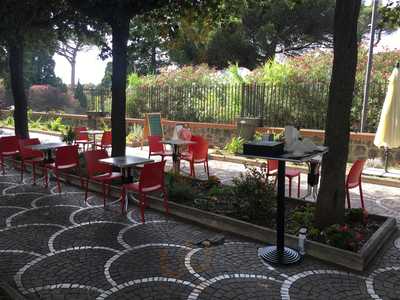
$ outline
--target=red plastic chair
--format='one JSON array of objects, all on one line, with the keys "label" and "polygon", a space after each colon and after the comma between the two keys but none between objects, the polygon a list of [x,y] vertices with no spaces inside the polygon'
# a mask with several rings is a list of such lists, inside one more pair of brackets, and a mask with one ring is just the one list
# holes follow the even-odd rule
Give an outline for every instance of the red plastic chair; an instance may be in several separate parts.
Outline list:
[{"label": "red plastic chair", "polygon": [[149,152],[149,158],[150,160],[150,156],[161,156],[161,157],[163,161],[166,156],[172,156],[172,153],[165,150],[164,144],[161,143],[161,137],[159,136],[148,136]]},{"label": "red plastic chair", "polygon": [[14,159],[15,160],[17,154],[19,154],[19,141],[17,136],[6,136],[0,138],[0,157],[2,169],[2,174],[5,175],[5,165],[4,160],[6,157],[10,157]]},{"label": "red plastic chair", "polygon": [[[19,145],[21,161],[21,182],[23,179],[23,177],[25,169],[25,165],[28,164],[32,164],[33,184],[34,186],[36,183],[36,165],[43,165],[44,161],[44,155],[42,151],[36,150],[32,150],[31,148],[25,147],[27,146],[40,144],[40,143],[39,139],[35,138],[31,139],[29,139],[19,140]],[[43,169],[43,176],[45,172]]]},{"label": "red plastic chair", "polygon": [[85,127],[76,127],[74,131],[75,135],[75,144],[79,146],[82,145],[83,151],[86,151],[90,143],[88,133],[82,133],[82,131],[87,131],[87,128]]},{"label": "red plastic chair", "polygon": [[83,183],[81,175],[79,162],[78,145],[67,145],[69,146],[64,146],[56,149],[55,154],[55,159],[54,163],[49,164],[45,165],[45,187],[48,188],[48,169],[52,169],[56,177],[57,182],[58,192],[61,193],[61,187],[59,177],[59,172],[68,170],[75,169],[79,175],[81,183],[81,188],[83,185]]},{"label": "red plastic chair", "polygon": [[112,166],[99,162],[100,159],[109,158],[107,151],[104,149],[101,150],[94,150],[85,152],[84,155],[86,163],[86,167],[88,175],[88,177],[86,181],[85,202],[87,201],[89,180],[100,182],[102,185],[102,190],[104,202],[104,207],[106,202],[106,194],[110,197],[110,182],[115,179],[121,178],[122,174],[118,172],[112,172]]},{"label": "red plastic chair", "polygon": [[347,176],[345,185],[348,208],[351,208],[350,197],[350,195],[349,190],[354,188],[359,187],[360,196],[361,204],[362,208],[365,209],[362,189],[361,178],[362,173],[366,160],[356,160],[352,166]]},{"label": "red plastic chair", "polygon": [[194,177],[195,177],[195,171],[194,164],[196,164],[203,163],[205,172],[206,172],[208,177],[209,177],[208,153],[208,143],[206,140],[199,136],[192,136],[190,140],[195,142],[195,144],[191,144],[188,148],[188,152],[185,152],[181,154],[181,160],[188,161],[190,164],[190,175]]},{"label": "red plastic chair", "polygon": [[[297,197],[300,198],[300,187],[301,177],[300,179],[301,172],[290,168],[286,168],[285,173],[285,178],[286,176],[289,180],[289,197],[291,197],[292,193],[292,182],[293,178],[297,177],[298,186]],[[268,160],[267,167],[267,181],[269,176],[273,176],[275,177],[274,181],[274,185],[276,185],[278,172],[278,166],[279,162],[276,160]]]},{"label": "red plastic chair", "polygon": [[163,193],[164,201],[164,207],[167,214],[169,213],[168,200],[165,188],[164,175],[165,160],[158,162],[145,164],[142,170],[140,175],[139,182],[132,183],[123,185],[121,193],[121,204],[122,212],[124,212],[125,207],[126,195],[127,191],[131,191],[139,193],[139,200],[141,211],[141,219],[143,224],[145,221],[144,211],[146,204],[146,194],[153,192],[160,191]]},{"label": "red plastic chair", "polygon": [[103,150],[105,150],[112,147],[112,135],[111,131],[105,131],[102,135],[102,137],[100,143],[97,143],[96,146]]}]

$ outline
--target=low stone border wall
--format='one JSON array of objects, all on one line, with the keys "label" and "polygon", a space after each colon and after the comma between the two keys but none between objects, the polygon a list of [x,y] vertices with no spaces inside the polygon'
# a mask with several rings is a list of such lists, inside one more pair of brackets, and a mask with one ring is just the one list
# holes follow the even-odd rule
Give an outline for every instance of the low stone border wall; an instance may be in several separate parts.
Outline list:
[{"label": "low stone border wall", "polygon": [[[173,128],[177,123],[184,124],[190,128],[194,134],[203,136],[208,140],[210,146],[224,147],[230,141],[232,137],[236,135],[236,125],[232,124],[204,123],[196,122],[174,121],[162,119],[163,125],[166,135],[172,135]],[[360,158],[376,160],[376,164],[382,164],[384,155],[383,149],[375,147],[373,143],[375,133],[363,133],[351,132],[350,137],[349,154],[348,158],[349,162],[353,161]],[[97,126],[103,122],[110,124],[111,118],[100,114],[87,116],[88,115],[62,114],[43,112],[32,112],[32,116],[46,118],[60,116],[70,124],[81,125],[88,125],[89,122],[93,126]],[[317,144],[323,144],[324,140],[324,130],[302,129],[301,132],[302,136],[310,138]],[[400,148],[396,149],[392,149],[389,153],[389,166],[400,166]],[[261,127],[256,130],[262,132],[273,132],[277,133],[281,132],[284,128],[266,127]],[[126,120],[127,126],[135,124],[141,125],[145,124],[143,119],[127,118]],[[0,110],[0,116],[2,118],[11,114],[10,111]]]},{"label": "low stone border wall", "polygon": [[[337,248],[324,244],[307,240],[305,246],[307,255],[356,271],[363,271],[373,259],[386,242],[397,229],[395,218],[372,215],[369,216],[373,218],[379,218],[385,221],[362,248],[357,253]],[[239,220],[179,204],[169,200],[169,209],[171,215],[214,229],[235,234],[265,243],[272,244],[276,244],[276,231],[268,228],[252,224]],[[152,201],[148,203],[149,207],[164,213],[163,200],[157,197],[151,196]],[[292,248],[297,248],[298,242],[298,237],[289,234],[285,234],[285,245]],[[94,182],[89,183],[90,191],[101,192],[101,186]],[[69,182],[80,187],[80,182],[79,177],[69,175]],[[117,186],[112,187],[111,195],[119,198],[120,190]]]}]

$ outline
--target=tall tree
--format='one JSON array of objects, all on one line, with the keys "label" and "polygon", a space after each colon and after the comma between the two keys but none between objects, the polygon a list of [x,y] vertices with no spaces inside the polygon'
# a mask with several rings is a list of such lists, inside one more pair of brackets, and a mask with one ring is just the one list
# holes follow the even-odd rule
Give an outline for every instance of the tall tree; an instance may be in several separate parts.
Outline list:
[{"label": "tall tree", "polygon": [[329,95],[328,108],[325,130],[325,143],[329,148],[329,152],[324,156],[322,164],[322,171],[321,186],[317,201],[316,220],[318,226],[322,228],[335,223],[341,223],[344,218],[345,196],[345,176],[349,142],[350,126],[350,115],[353,97],[357,59],[357,24],[360,10],[361,0],[337,0],[336,3],[334,21],[334,55]]},{"label": "tall tree", "polygon": [[28,137],[27,102],[27,97],[25,93],[24,78],[24,50],[28,42],[32,41],[35,31],[41,31],[49,25],[49,20],[54,16],[51,11],[52,5],[55,1],[24,1],[2,0],[0,3],[0,34],[0,43],[6,46],[8,56],[11,88],[13,96],[15,109],[14,113],[15,125],[15,133],[23,138]]},{"label": "tall tree", "polygon": [[57,54],[65,58],[71,66],[70,85],[71,90],[75,90],[75,80],[76,74],[75,76],[76,70],[75,72],[76,66],[76,61],[78,52],[84,50],[86,46],[84,41],[82,37],[77,36],[75,37],[74,37],[64,41],[60,41],[56,51]]},{"label": "tall tree", "polygon": [[[181,6],[185,5],[202,4],[204,1],[183,1],[155,0],[144,0],[140,1],[128,0],[89,0],[85,1],[77,0],[69,0],[73,6],[77,8],[83,13],[88,16],[106,24],[111,27],[112,41],[112,55],[113,59],[112,64],[112,101],[111,124],[113,133],[112,138],[112,156],[124,155],[126,146],[126,98],[127,58],[130,20],[135,16],[141,15],[159,8],[168,6],[171,11],[178,14]],[[164,16],[159,15],[160,18]]]}]

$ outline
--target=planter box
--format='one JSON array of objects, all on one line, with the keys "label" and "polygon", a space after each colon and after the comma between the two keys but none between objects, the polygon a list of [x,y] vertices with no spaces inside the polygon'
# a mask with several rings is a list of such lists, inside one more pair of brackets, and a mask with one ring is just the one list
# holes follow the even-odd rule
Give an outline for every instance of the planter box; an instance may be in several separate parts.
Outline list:
[{"label": "planter box", "polygon": [[[370,215],[370,217],[385,220],[380,227],[364,245],[359,252],[353,252],[333,247],[325,244],[307,240],[305,246],[307,255],[328,262],[357,271],[363,271],[390,237],[397,229],[395,218],[374,215]],[[191,207],[183,205],[170,201],[169,204],[170,214],[177,217],[214,229],[231,233],[269,244],[276,244],[276,231],[271,229],[221,215]],[[162,199],[153,196],[149,202],[149,207],[161,212],[164,212]],[[296,249],[298,244],[298,238],[290,234],[285,234],[285,245]],[[80,186],[79,176],[70,175],[68,177],[70,183],[75,185]],[[101,192],[101,186],[94,182],[88,185],[91,191]],[[118,198],[120,194],[120,189],[116,186],[112,186],[111,195]]]}]

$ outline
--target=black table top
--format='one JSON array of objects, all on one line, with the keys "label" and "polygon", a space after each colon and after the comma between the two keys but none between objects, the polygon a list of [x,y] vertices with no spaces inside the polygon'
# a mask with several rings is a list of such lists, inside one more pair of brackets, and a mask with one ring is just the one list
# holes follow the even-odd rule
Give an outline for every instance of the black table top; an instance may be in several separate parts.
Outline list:
[{"label": "black table top", "polygon": [[266,159],[283,161],[294,162],[302,163],[311,161],[318,160],[318,156],[321,157],[328,152],[328,148],[326,148],[326,149],[318,151],[314,151],[310,153],[306,153],[298,156],[293,155],[293,153],[285,153],[281,155],[275,156],[264,156],[244,155],[239,155],[241,156],[251,158],[259,158]]},{"label": "black table top", "polygon": [[33,150],[38,150],[42,151],[45,150],[49,150],[59,148],[67,145],[66,143],[58,142],[52,142],[48,143],[43,143],[35,145],[28,145],[24,147],[29,148],[30,148]]},{"label": "black table top", "polygon": [[142,164],[154,162],[154,160],[149,159],[141,157],[131,156],[122,156],[118,157],[112,157],[98,160],[100,162],[118,167],[122,168],[126,168]]},{"label": "black table top", "polygon": [[173,139],[169,140],[164,140],[160,142],[163,144],[176,145],[180,146],[178,145],[183,145],[196,144],[196,142],[192,141],[176,139]]}]

